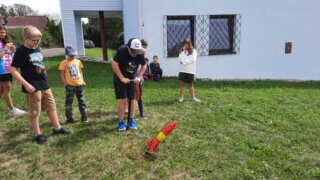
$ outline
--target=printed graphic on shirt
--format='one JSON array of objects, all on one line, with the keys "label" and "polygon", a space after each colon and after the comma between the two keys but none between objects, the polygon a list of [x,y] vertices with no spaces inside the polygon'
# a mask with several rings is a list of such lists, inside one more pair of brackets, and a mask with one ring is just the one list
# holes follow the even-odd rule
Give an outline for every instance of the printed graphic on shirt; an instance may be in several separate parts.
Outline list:
[{"label": "printed graphic on shirt", "polygon": [[[10,49],[7,49],[3,57],[1,58],[0,59],[0,74],[6,74],[11,72],[12,55],[12,53]],[[1,41],[0,43],[0,53],[3,50],[4,46],[4,45]]]},{"label": "printed graphic on shirt", "polygon": [[132,73],[134,73],[136,71],[137,67],[135,63],[130,62],[128,63],[127,72]]},{"label": "printed graphic on shirt", "polygon": [[45,66],[43,60],[43,55],[39,52],[36,52],[29,54],[30,59],[29,60],[36,68],[36,72],[39,74],[45,73]]},{"label": "printed graphic on shirt", "polygon": [[78,69],[77,64],[69,64],[68,66],[67,64],[67,69],[69,74],[70,80],[78,80],[80,78],[79,67]]}]

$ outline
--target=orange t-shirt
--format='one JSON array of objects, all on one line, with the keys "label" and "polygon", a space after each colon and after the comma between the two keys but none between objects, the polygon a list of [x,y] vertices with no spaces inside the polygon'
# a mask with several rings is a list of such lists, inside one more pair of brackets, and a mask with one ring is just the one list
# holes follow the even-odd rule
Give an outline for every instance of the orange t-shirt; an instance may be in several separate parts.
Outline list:
[{"label": "orange t-shirt", "polygon": [[83,76],[82,72],[83,66],[80,60],[76,59],[72,59],[74,60],[64,60],[60,63],[59,70],[64,72],[66,83],[69,85],[76,86],[80,86],[84,84]]}]

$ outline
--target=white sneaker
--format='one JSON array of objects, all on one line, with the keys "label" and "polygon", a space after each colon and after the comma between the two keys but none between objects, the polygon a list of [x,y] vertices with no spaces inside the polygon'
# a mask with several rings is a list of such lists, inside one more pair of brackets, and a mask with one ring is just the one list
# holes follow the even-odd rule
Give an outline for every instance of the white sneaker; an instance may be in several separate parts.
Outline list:
[{"label": "white sneaker", "polygon": [[202,102],[200,100],[195,97],[194,98],[193,96],[192,101],[198,102]]},{"label": "white sneaker", "polygon": [[19,108],[14,108],[8,112],[12,115],[22,115],[28,113],[26,111],[18,109]]},{"label": "white sneaker", "polygon": [[182,98],[181,96],[179,99],[179,102],[183,102],[184,100],[183,96]]}]

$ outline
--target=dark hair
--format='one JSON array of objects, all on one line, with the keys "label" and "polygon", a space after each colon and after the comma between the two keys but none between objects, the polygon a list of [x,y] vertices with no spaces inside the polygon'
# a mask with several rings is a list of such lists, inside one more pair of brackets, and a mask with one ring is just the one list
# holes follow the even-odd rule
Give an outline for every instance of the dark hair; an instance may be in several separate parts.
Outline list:
[{"label": "dark hair", "polygon": [[188,38],[183,41],[182,46],[180,50],[181,53],[183,50],[184,45],[187,44],[189,45],[189,48],[187,49],[188,53],[188,55],[191,55],[193,52],[193,48],[192,41]]},{"label": "dark hair", "polygon": [[6,36],[2,39],[3,43],[6,44],[10,42],[10,38],[8,37],[7,30],[5,27],[6,26],[0,25],[0,31],[3,30],[6,32]]},{"label": "dark hair", "polygon": [[146,39],[142,39],[140,40],[142,45],[143,46],[148,46],[148,43]]},{"label": "dark hair", "polygon": [[157,57],[159,56],[155,55],[154,54],[153,59],[156,57],[159,58]]}]

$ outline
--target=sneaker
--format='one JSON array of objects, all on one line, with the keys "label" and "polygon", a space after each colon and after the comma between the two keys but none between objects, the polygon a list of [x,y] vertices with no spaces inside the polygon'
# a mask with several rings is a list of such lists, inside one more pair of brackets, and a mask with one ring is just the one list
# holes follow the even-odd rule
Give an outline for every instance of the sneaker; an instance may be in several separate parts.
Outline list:
[{"label": "sneaker", "polygon": [[47,142],[47,138],[42,134],[37,135],[35,137],[35,141],[39,144],[45,144]]},{"label": "sneaker", "polygon": [[74,119],[72,118],[70,118],[65,121],[68,123],[75,123]]},{"label": "sneaker", "polygon": [[118,131],[125,131],[126,130],[126,126],[123,120],[120,120],[118,123]]},{"label": "sneaker", "polygon": [[132,129],[138,129],[138,128],[135,123],[134,119],[130,119],[129,122],[129,128]]},{"label": "sneaker", "polygon": [[183,96],[182,98],[181,96],[179,99],[179,102],[183,102],[184,100]]},{"label": "sneaker", "polygon": [[195,97],[194,98],[193,96],[192,101],[198,102],[202,102],[200,100]]},{"label": "sneaker", "polygon": [[9,113],[13,115],[22,115],[28,113],[26,111],[18,109],[19,108],[13,108],[12,111],[11,109]]},{"label": "sneaker", "polygon": [[53,133],[53,135],[64,134],[70,134],[70,131],[67,130],[62,127],[60,127],[57,131],[54,127],[53,129],[52,135]]},{"label": "sneaker", "polygon": [[141,115],[139,116],[145,120],[147,120],[149,118],[145,115]]},{"label": "sneaker", "polygon": [[81,121],[84,123],[88,123],[88,121],[87,116],[82,116]]}]

